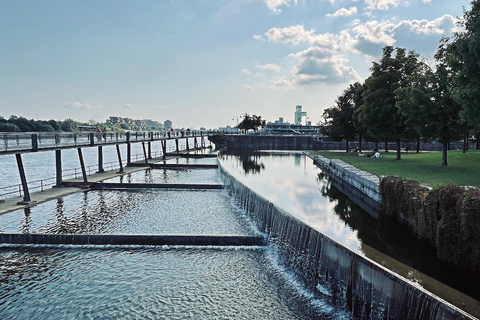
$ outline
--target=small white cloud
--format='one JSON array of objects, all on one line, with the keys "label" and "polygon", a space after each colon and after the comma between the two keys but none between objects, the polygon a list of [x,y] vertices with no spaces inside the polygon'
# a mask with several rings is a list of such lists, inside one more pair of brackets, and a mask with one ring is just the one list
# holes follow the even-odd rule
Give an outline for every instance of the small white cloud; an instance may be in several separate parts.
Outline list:
[{"label": "small white cloud", "polygon": [[125,107],[123,108],[131,110],[135,108],[135,106],[131,104],[127,104],[123,106]]},{"label": "small white cloud", "polygon": [[315,31],[314,29],[308,31],[304,29],[303,25],[297,25],[284,28],[277,28],[275,27],[268,30],[265,34],[268,41],[279,43],[291,43],[296,45],[302,42],[310,42]]},{"label": "small white cloud", "polygon": [[364,0],[364,1],[367,5],[366,11],[370,11],[377,10],[383,11],[387,11],[392,5],[392,7],[396,7],[400,5],[408,5],[409,1],[405,0]]},{"label": "small white cloud", "polygon": [[264,2],[270,10],[272,10],[274,14],[280,14],[281,12],[280,6],[289,6],[292,1],[295,5],[297,4],[297,0],[263,0]]},{"label": "small white cloud", "polygon": [[262,40],[263,39],[261,35],[254,35],[253,38],[257,40]]},{"label": "small white cloud", "polygon": [[244,85],[243,88],[248,89],[246,90],[254,91],[255,90],[254,87],[248,85]]},{"label": "small white cloud", "polygon": [[242,68],[241,73],[248,75],[252,74],[250,73],[252,72],[248,69],[243,69]]},{"label": "small white cloud", "polygon": [[292,83],[293,82],[288,80],[284,77],[276,77],[272,79],[271,83],[271,87],[294,87],[294,84]]},{"label": "small white cloud", "polygon": [[345,17],[352,16],[356,14],[357,14],[357,7],[350,7],[349,9],[345,8],[342,8],[338,10],[334,13],[332,14],[326,14],[326,17]]},{"label": "small white cloud", "polygon": [[67,104],[63,106],[68,109],[85,110],[102,109],[103,107],[101,103],[101,102],[88,101],[84,102],[76,101],[74,101]]},{"label": "small white cloud", "polygon": [[255,68],[266,71],[277,72],[277,73],[281,71],[281,66],[278,65],[274,63],[268,63],[270,64],[261,65],[257,65]]}]

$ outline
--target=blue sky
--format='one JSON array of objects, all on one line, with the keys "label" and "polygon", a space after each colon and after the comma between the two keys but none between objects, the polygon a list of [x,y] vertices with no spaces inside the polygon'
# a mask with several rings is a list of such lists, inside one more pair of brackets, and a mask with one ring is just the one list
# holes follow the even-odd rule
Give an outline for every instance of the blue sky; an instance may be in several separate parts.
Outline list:
[{"label": "blue sky", "polygon": [[379,58],[383,46],[387,44],[417,50],[426,60],[432,60],[440,38],[456,30],[456,21],[470,5],[468,0],[175,0],[168,1],[96,0],[75,1],[0,0],[0,114],[7,118],[12,114],[41,120],[70,118],[81,121],[95,120],[103,122],[110,116],[130,117],[135,119],[172,120],[175,127],[213,128],[236,124],[239,116],[244,113],[257,114],[270,121],[283,117],[286,121],[293,122],[295,105],[301,104],[314,124],[320,120],[324,109],[333,105],[337,96],[351,83],[368,78],[371,63]]}]

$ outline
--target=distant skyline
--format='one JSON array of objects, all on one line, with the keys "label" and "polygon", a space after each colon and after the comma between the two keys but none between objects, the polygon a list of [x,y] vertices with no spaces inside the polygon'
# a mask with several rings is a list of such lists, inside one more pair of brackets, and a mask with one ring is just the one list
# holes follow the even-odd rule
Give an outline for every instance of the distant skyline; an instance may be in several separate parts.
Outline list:
[{"label": "distant skyline", "polygon": [[471,4],[466,0],[215,0],[129,1],[125,0],[77,1],[51,0],[0,0],[0,115],[7,117],[14,115],[43,120],[71,118],[78,121],[92,120],[103,122],[110,116],[116,116],[160,121],[172,120],[174,127],[217,127],[237,124],[238,117],[245,113],[256,114],[271,122],[281,117],[293,124],[296,105],[302,105],[313,125],[320,120],[324,109],[333,105],[337,96],[351,83],[368,78],[372,61],[378,61],[383,46],[390,45],[416,50],[423,58],[432,61],[440,38],[457,30],[456,21]]}]

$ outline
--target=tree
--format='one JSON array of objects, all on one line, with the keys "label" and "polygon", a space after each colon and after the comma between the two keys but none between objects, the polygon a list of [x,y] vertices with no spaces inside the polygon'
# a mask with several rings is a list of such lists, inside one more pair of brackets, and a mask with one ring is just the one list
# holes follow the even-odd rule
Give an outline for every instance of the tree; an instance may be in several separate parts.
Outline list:
[{"label": "tree", "polygon": [[448,45],[448,49],[454,54],[452,59],[449,60],[450,65],[456,72],[454,78],[454,88],[453,93],[454,97],[463,107],[462,113],[469,124],[476,128],[480,128],[480,88],[478,84],[480,83],[480,46],[478,45],[480,42],[480,0],[475,0],[471,2],[471,11],[464,11],[464,15],[459,24],[465,31],[453,35],[453,42]]},{"label": "tree", "polygon": [[424,63],[419,64],[417,68],[412,75],[408,77],[407,82],[408,86],[397,89],[396,92],[399,101],[397,102],[400,112],[407,117],[406,123],[413,128],[420,136],[434,138],[439,138],[442,142],[442,166],[448,165],[447,156],[448,148],[448,144],[454,136],[458,135],[458,130],[462,128],[462,121],[460,117],[461,106],[453,100],[451,90],[452,86],[453,70],[449,67],[448,62],[449,58],[447,40],[445,37],[441,41],[435,57],[437,61],[435,70],[432,70],[429,66]]},{"label": "tree", "polygon": [[413,131],[408,128],[405,115],[398,112],[397,99],[395,92],[398,88],[405,86],[407,77],[411,75],[419,63],[419,55],[414,51],[407,52],[402,48],[395,48],[386,45],[383,49],[383,54],[379,63],[374,62],[371,68],[371,76],[366,79],[365,84],[365,90],[362,95],[363,99],[363,103],[359,109],[359,119],[366,129],[369,135],[381,141],[395,141],[397,148],[397,160],[401,159],[400,146],[400,141],[410,139],[414,136]]},{"label": "tree", "polygon": [[69,118],[61,122],[61,129],[64,131],[70,132],[75,131],[78,129],[78,123],[75,121]]},{"label": "tree", "polygon": [[343,92],[336,100],[336,104],[330,108],[326,109],[323,114],[324,121],[321,125],[324,129],[324,134],[328,135],[333,140],[339,141],[346,140],[346,151],[348,152],[349,140],[354,140],[358,135],[360,140],[363,132],[361,124],[355,114],[362,101],[361,96],[363,85],[357,82],[352,84],[346,89]]},{"label": "tree", "polygon": [[261,116],[258,116],[254,115],[250,116],[249,114],[245,113],[242,120],[237,126],[238,129],[244,130],[248,130],[252,129],[257,132],[258,128],[262,128],[266,125],[266,121],[261,119]]}]

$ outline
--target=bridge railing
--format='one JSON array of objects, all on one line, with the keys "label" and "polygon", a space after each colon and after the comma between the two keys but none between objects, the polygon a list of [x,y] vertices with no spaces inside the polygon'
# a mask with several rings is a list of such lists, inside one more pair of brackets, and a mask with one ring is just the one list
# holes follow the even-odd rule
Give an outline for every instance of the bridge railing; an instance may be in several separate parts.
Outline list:
[{"label": "bridge railing", "polygon": [[[56,185],[56,176],[32,181],[28,181],[29,191],[34,192],[43,191]],[[23,193],[22,185],[20,184],[11,185],[0,187],[0,200],[17,196],[22,197]],[[82,178],[82,171],[80,167],[76,167],[62,170],[62,180]],[[103,164],[103,169],[107,171],[112,171],[120,167],[118,161],[111,161]],[[92,175],[98,171],[98,165],[96,164],[84,166],[87,174],[88,175]],[[132,161],[142,161],[146,158],[143,153],[132,155]],[[162,156],[161,152],[156,151],[152,153],[152,157],[155,158]],[[126,166],[127,165],[127,161],[123,160],[121,165]],[[169,148],[169,151],[173,151],[173,148]]]},{"label": "bridge railing", "polygon": [[0,132],[0,153],[27,152],[58,148],[93,146],[105,144],[154,141],[158,140],[206,136],[212,133],[212,131],[132,131],[128,132],[24,132],[18,133]]}]

